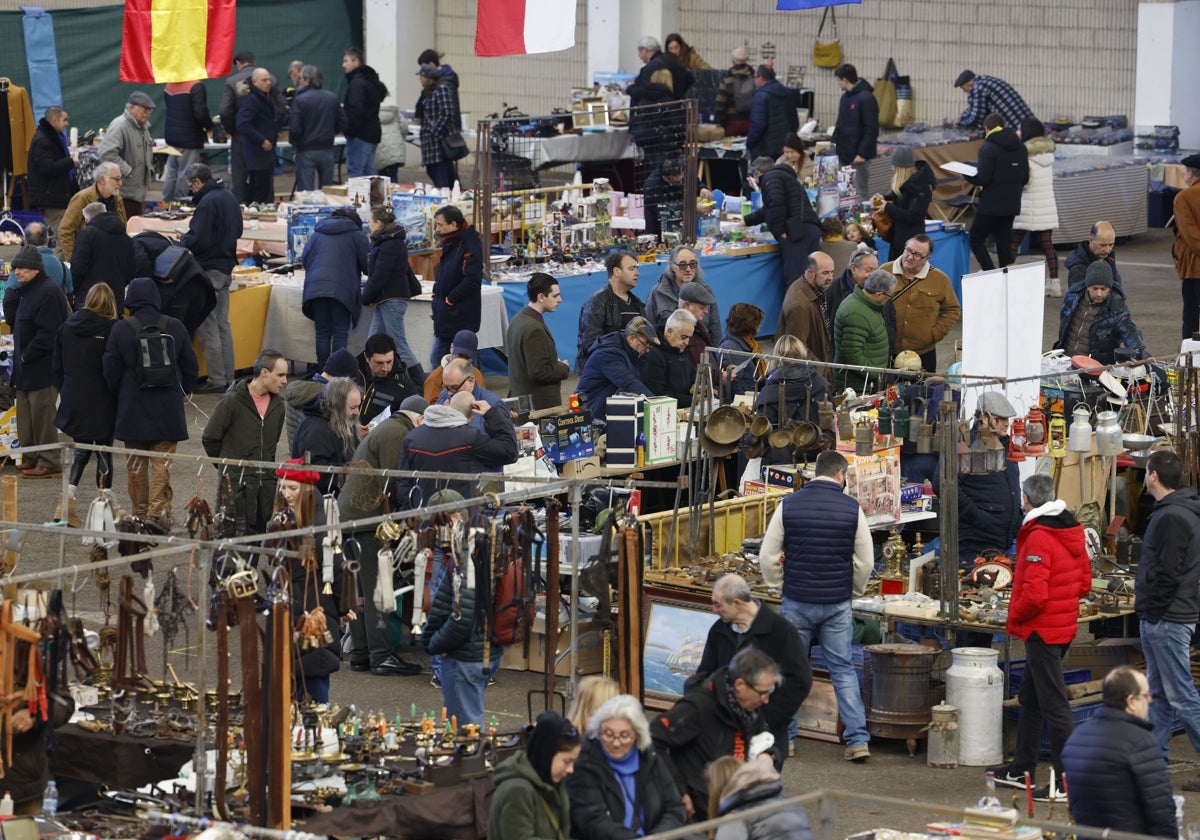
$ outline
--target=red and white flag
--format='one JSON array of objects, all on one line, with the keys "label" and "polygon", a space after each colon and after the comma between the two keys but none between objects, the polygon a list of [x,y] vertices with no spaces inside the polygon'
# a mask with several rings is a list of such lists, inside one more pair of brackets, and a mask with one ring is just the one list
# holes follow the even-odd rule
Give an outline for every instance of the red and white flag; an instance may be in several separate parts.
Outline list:
[{"label": "red and white flag", "polygon": [[567,49],[575,45],[576,4],[574,0],[478,0],[475,55],[483,57],[549,52]]}]

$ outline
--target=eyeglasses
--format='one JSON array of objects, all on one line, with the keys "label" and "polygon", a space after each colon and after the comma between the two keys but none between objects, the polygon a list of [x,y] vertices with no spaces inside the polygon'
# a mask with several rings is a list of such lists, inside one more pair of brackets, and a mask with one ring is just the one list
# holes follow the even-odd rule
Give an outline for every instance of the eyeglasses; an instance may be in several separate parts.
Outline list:
[{"label": "eyeglasses", "polygon": [[680,332],[679,335],[680,339],[686,341],[690,341],[694,335]]},{"label": "eyeglasses", "polygon": [[444,386],[449,393],[454,394],[460,391],[465,386],[467,382],[474,378],[473,374],[455,385],[450,385],[444,382],[443,383]]},{"label": "eyeglasses", "polygon": [[698,266],[698,261],[692,260],[694,261],[674,262],[671,264],[682,270],[695,270]]},{"label": "eyeglasses", "polygon": [[915,251],[909,248],[905,248],[903,252],[903,256],[909,256],[914,257],[918,259],[924,260],[928,259],[929,255],[921,252]]},{"label": "eyeglasses", "polygon": [[774,684],[766,690],[761,690],[746,682],[747,687],[752,691],[759,695],[760,698],[764,700],[768,700],[774,691],[776,687]]},{"label": "eyeglasses", "polygon": [[631,730],[619,733],[614,732],[606,729],[598,733],[601,739],[612,742],[623,743],[627,743],[633,741],[636,737],[636,733]]}]

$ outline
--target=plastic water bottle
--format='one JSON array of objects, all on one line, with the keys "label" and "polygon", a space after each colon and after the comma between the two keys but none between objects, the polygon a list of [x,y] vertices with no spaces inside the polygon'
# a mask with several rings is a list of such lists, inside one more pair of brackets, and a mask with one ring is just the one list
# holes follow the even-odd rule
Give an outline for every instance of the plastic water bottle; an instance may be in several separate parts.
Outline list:
[{"label": "plastic water bottle", "polygon": [[0,799],[0,816],[11,816],[14,812],[14,804],[9,791],[6,791],[2,799]]},{"label": "plastic water bottle", "polygon": [[985,788],[984,794],[980,799],[978,803],[978,807],[990,810],[1000,810],[1002,806],[997,795],[995,777],[995,772],[989,769],[986,773]]},{"label": "plastic water bottle", "polygon": [[48,782],[44,792],[42,803],[42,816],[55,817],[58,805],[58,793],[55,781],[53,779]]}]

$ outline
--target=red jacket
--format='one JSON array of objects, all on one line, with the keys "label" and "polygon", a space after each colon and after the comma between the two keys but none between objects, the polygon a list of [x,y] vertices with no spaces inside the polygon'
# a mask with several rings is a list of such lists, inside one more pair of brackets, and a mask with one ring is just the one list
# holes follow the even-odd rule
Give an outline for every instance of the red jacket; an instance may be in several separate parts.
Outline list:
[{"label": "red jacket", "polygon": [[1035,631],[1046,644],[1063,644],[1071,642],[1076,636],[1079,600],[1090,591],[1092,583],[1090,562],[1086,549],[1083,529],[1071,513],[1052,509],[1022,524],[1017,537],[1017,556],[1006,630],[1011,635],[1026,641]]}]

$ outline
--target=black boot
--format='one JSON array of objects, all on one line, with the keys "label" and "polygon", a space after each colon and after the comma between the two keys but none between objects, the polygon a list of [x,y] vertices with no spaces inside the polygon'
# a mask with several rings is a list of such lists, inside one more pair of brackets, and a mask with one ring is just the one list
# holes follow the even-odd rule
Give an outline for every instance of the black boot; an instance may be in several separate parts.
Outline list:
[{"label": "black boot", "polygon": [[74,452],[69,474],[68,483],[73,486],[78,486],[90,458],[91,451],[81,450],[76,449]]},{"label": "black boot", "polygon": [[420,390],[423,385],[427,376],[420,363],[407,368],[407,375]]}]

